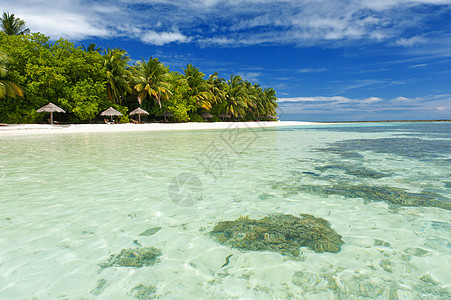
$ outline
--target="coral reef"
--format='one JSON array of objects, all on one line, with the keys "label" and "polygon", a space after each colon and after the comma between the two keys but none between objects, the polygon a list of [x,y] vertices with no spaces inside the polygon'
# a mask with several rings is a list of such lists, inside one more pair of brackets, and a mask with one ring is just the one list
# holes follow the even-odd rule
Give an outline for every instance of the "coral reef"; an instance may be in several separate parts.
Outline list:
[{"label": "coral reef", "polygon": [[119,267],[135,267],[152,266],[160,261],[158,257],[162,254],[160,250],[156,248],[152,247],[145,247],[141,248],[135,248],[123,249],[119,254],[115,254],[111,255],[107,262],[100,264],[100,268]]},{"label": "coral reef", "polygon": [[[322,195],[340,195],[351,198],[362,198],[365,202],[378,201],[384,201],[388,203],[403,206],[434,207],[451,210],[451,201],[447,198],[439,194],[430,192],[412,193],[406,191],[400,188],[385,186],[369,186],[361,184],[359,185],[350,185],[342,183],[343,184],[325,185],[282,185],[281,188],[289,194],[296,192],[303,192]],[[277,186],[273,184],[273,188],[277,188]]]},{"label": "coral reef", "polygon": [[357,167],[335,164],[333,165],[327,165],[319,167],[316,167],[315,169],[322,172],[332,169],[333,170],[343,170],[346,174],[358,177],[377,179],[378,179],[389,176],[389,175],[372,170],[364,168],[365,167]]},{"label": "coral reef", "polygon": [[[448,139],[432,139],[408,138],[378,138],[374,139],[354,139],[339,141],[329,145],[332,145],[327,148],[318,149],[316,150],[337,154],[344,158],[346,158],[347,153],[358,154],[364,151],[371,151],[375,153],[383,153],[396,155],[421,160],[430,160],[442,158],[447,158],[447,153],[451,153],[451,146]],[[356,155],[351,158],[358,158]]]},{"label": "coral reef", "polygon": [[305,246],[310,248],[319,253],[327,251],[327,252],[338,253],[343,242],[341,236],[332,229],[327,221],[321,218],[317,218],[311,215],[303,214],[301,218],[292,215],[280,214],[276,214],[260,219],[256,220],[245,217],[241,217],[234,221],[227,221],[219,222],[210,233],[222,244],[243,250],[263,251],[264,250],[277,252],[286,255],[294,257],[299,257],[300,247]]}]

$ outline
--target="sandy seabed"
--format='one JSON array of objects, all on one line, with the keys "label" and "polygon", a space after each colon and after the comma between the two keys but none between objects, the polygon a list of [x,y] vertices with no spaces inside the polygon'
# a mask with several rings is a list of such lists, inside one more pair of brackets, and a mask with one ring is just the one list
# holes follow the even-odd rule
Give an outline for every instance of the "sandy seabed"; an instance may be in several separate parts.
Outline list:
[{"label": "sandy seabed", "polygon": [[83,133],[98,132],[127,132],[150,131],[190,130],[206,130],[252,128],[281,127],[286,126],[320,125],[325,123],[304,122],[295,121],[279,121],[275,122],[223,122],[201,123],[189,122],[191,123],[156,123],[134,124],[130,123],[124,124],[79,124],[67,125],[33,124],[8,125],[0,127],[0,136],[24,135],[45,134]]}]

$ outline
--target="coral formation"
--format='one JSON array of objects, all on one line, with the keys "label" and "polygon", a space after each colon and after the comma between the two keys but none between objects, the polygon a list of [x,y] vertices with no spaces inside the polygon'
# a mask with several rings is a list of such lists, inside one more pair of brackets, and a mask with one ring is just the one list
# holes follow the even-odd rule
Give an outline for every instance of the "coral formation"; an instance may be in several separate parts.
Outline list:
[{"label": "coral formation", "polygon": [[334,153],[346,158],[346,153],[354,153],[358,154],[364,151],[371,151],[375,153],[381,153],[394,154],[400,156],[418,159],[419,160],[430,160],[442,158],[447,158],[446,154],[451,152],[451,146],[448,139],[432,139],[408,138],[377,138],[375,139],[354,139],[338,141],[332,144],[329,148],[318,149],[316,150]]},{"label": "coral formation", "polygon": [[[287,185],[282,185],[282,189],[290,194],[294,192],[303,192],[322,195],[340,195],[351,198],[361,198],[365,201],[369,202],[374,201],[384,201],[388,203],[403,206],[434,207],[451,210],[451,201],[447,198],[439,194],[430,192],[414,193],[407,192],[403,189],[394,187],[384,186],[352,185],[345,184],[323,185]],[[273,185],[273,189],[278,186]]]},{"label": "coral formation", "polygon": [[299,248],[303,246],[309,247],[318,253],[326,252],[338,253],[343,242],[341,236],[332,229],[327,221],[321,218],[317,218],[311,215],[303,214],[301,218],[292,215],[280,214],[276,214],[260,219],[256,220],[245,217],[241,217],[234,221],[227,221],[219,222],[210,233],[221,243],[237,249],[258,251],[263,250],[272,251],[294,257],[299,256]]},{"label": "coral formation", "polygon": [[111,255],[107,262],[100,264],[101,268],[118,267],[135,267],[152,266],[160,261],[158,257],[162,254],[160,250],[156,248],[152,247],[145,247],[141,248],[135,248],[123,249],[119,254],[115,254]]},{"label": "coral formation", "polygon": [[343,170],[346,174],[358,177],[377,179],[384,178],[382,177],[387,177],[388,175],[372,170],[364,168],[365,167],[356,167],[343,165],[335,164],[333,165],[327,165],[319,167],[316,167],[315,169],[322,172],[332,169],[333,170]]}]

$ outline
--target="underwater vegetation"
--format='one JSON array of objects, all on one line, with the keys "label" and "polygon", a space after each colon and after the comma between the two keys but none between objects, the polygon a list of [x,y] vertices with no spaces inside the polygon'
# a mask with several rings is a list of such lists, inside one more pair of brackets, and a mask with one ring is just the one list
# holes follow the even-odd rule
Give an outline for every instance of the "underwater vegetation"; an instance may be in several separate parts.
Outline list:
[{"label": "underwater vegetation", "polygon": [[119,254],[115,254],[111,255],[107,262],[99,264],[100,268],[119,267],[135,267],[152,266],[160,261],[158,257],[162,255],[161,251],[159,249],[152,247],[145,247],[141,248],[135,248],[123,249]]},{"label": "underwater vegetation", "polygon": [[350,299],[449,299],[451,293],[448,288],[432,278],[429,274],[424,275],[414,281],[415,289],[406,289],[403,284],[384,277],[371,276],[367,274],[355,274],[349,273],[333,274],[321,274],[304,271],[298,271],[293,274],[292,279],[292,283],[301,288],[305,292],[315,296],[320,293],[330,296],[330,299],[341,299],[345,300]]},{"label": "underwater vegetation", "polygon": [[316,150],[330,152],[341,155],[343,158],[347,153],[351,153],[363,151],[371,151],[376,153],[393,154],[406,157],[419,159],[423,160],[427,159],[446,158],[449,152],[451,154],[451,144],[449,140],[445,139],[434,139],[426,140],[418,138],[378,138],[374,139],[354,139],[339,141],[331,144],[331,147],[319,149]]},{"label": "underwater vegetation", "polygon": [[330,226],[327,220],[321,218],[317,218],[311,215],[303,214],[299,217],[287,214],[276,214],[256,220],[246,217],[241,217],[233,221],[223,221],[218,223],[210,233],[222,244],[242,250],[259,251],[273,251],[287,256],[298,257],[300,252],[300,247],[308,247],[318,253],[327,252],[335,253],[339,252],[343,243],[341,236],[334,231]]},{"label": "underwater vegetation", "polygon": [[382,201],[392,204],[403,206],[434,207],[451,210],[451,201],[442,195],[430,192],[412,193],[406,191],[400,188],[385,186],[369,186],[361,184],[359,185],[338,184],[334,185],[306,185],[301,184],[297,185],[283,185],[281,189],[289,193],[296,192],[303,192],[321,195],[340,195],[351,198],[362,198],[365,202]]},{"label": "underwater vegetation", "polygon": [[141,236],[150,236],[156,234],[160,229],[161,231],[161,227],[152,227],[154,228],[150,228],[139,234]]},{"label": "underwater vegetation", "polygon": [[358,177],[377,179],[383,178],[384,177],[388,177],[389,175],[362,167],[357,167],[335,164],[333,165],[328,165],[317,167],[315,169],[322,172],[329,170],[343,170],[346,174]]}]

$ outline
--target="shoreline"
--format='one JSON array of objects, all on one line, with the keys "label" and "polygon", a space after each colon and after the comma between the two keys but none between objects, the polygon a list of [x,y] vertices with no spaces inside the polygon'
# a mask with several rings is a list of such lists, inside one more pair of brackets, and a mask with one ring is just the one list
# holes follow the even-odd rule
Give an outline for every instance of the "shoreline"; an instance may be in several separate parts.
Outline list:
[{"label": "shoreline", "polygon": [[34,135],[47,134],[91,133],[124,132],[167,131],[205,130],[232,129],[261,128],[292,126],[325,125],[329,125],[332,123],[314,122],[288,121],[278,121],[274,122],[223,122],[201,123],[192,122],[186,123],[155,123],[135,124],[131,123],[121,124],[83,124],[61,125],[39,124],[9,124],[5,126],[0,126],[0,136]]}]

